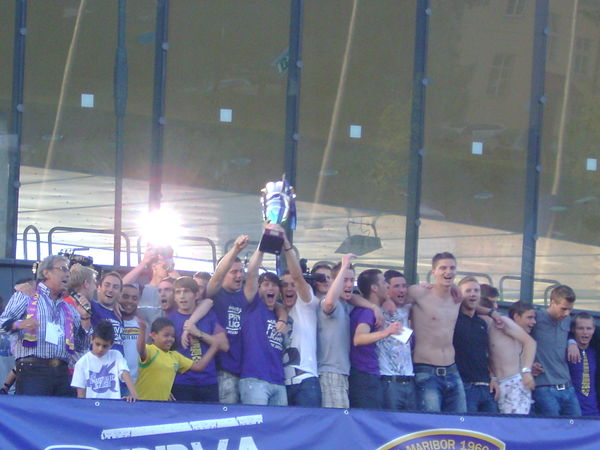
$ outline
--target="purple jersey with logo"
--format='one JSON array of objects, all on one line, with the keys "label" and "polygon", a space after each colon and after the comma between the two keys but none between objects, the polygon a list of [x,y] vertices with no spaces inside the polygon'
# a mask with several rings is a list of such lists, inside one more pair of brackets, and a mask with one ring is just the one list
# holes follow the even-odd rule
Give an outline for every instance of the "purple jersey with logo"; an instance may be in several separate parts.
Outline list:
[{"label": "purple jersey with logo", "polygon": [[214,305],[212,309],[216,314],[218,320],[222,327],[226,330],[229,343],[229,352],[219,352],[217,358],[217,365],[218,369],[227,371],[236,375],[240,375],[242,356],[241,331],[242,328],[241,321],[242,308],[248,304],[245,296],[243,290],[231,293],[222,288],[213,296]]},{"label": "purple jersey with logo", "polygon": [[242,348],[243,354],[241,372],[241,378],[255,378],[275,384],[284,385],[284,374],[282,358],[283,346],[283,335],[275,330],[276,320],[275,313],[267,308],[257,293],[253,301],[245,307],[242,316]]},{"label": "purple jersey with logo", "polygon": [[[373,375],[379,376],[379,368],[376,350],[376,343],[359,346],[352,345],[350,353],[351,367],[360,371]],[[352,339],[359,324],[364,323],[369,326],[369,332],[373,331],[375,327],[375,317],[372,310],[360,307],[356,307],[350,314],[351,340]]]},{"label": "purple jersey with logo", "polygon": [[[174,311],[167,316],[175,324],[176,340],[173,349],[195,362],[201,359],[206,353],[209,347],[205,342],[195,337],[190,336],[190,344],[188,348],[183,348],[180,340],[182,335],[184,322],[190,318],[191,314],[184,314]],[[202,372],[189,371],[176,374],[174,384],[189,385],[212,385],[217,383],[217,377],[216,364],[213,358]],[[218,324],[216,316],[211,310],[203,318],[196,323],[196,327],[202,332],[212,335],[225,330]]]},{"label": "purple jersey with logo", "polygon": [[114,311],[107,308],[97,302],[93,301],[91,304],[92,311],[91,322],[92,327],[96,327],[101,320],[107,320],[111,322],[114,330],[115,337],[112,349],[119,351],[124,356],[123,337],[123,322],[116,315]]}]

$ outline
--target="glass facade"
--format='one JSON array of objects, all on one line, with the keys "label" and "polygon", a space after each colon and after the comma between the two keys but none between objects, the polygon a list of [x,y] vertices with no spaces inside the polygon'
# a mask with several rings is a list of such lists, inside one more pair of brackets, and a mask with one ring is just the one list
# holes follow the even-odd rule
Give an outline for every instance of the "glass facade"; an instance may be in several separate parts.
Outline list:
[{"label": "glass facade", "polygon": [[[577,308],[600,310],[599,203],[597,184],[600,132],[597,123],[600,44],[599,7],[595,2],[548,2],[549,14],[536,18],[536,1],[403,0],[294,2],[237,1],[199,2],[191,0],[147,1],[64,0],[53,2],[31,0],[0,3],[0,57],[6,68],[21,64],[24,70],[23,131],[16,137],[11,127],[15,114],[11,104],[15,91],[11,70],[0,78],[0,155],[4,179],[8,179],[10,148],[20,138],[20,182],[17,230],[7,234],[7,212],[14,210],[8,184],[0,190],[3,249],[16,241],[16,259],[38,259],[34,231],[23,241],[23,231],[31,225],[40,232],[40,256],[66,248],[93,255],[97,263],[112,265],[115,210],[122,212],[121,265],[137,264],[137,251],[149,243],[140,231],[151,203],[150,189],[159,189],[161,207],[169,211],[180,270],[210,270],[239,233],[249,233],[253,242],[260,238],[261,220],[258,192],[268,181],[280,178],[291,151],[298,205],[298,225],[293,242],[309,266],[320,260],[336,261],[345,250],[360,254],[356,267],[415,268],[420,281],[427,280],[432,254],[448,250],[457,256],[460,271],[497,286],[506,300],[520,298],[521,281],[533,278],[533,301],[543,304],[553,283],[570,284],[578,294]],[[526,206],[528,134],[532,128],[541,130],[538,212]],[[13,55],[15,17],[20,5],[26,5],[25,58]],[[299,88],[299,112],[293,149],[286,145],[286,121],[292,117],[288,94]],[[424,117],[419,124],[412,119],[416,82],[425,84]],[[421,151],[420,193],[409,186],[411,152]],[[523,241],[535,237],[535,271],[524,274]],[[531,119],[535,83],[545,85],[542,121]],[[417,258],[405,255],[406,233],[418,226]],[[545,23],[545,52],[541,55],[534,46],[535,20]],[[300,29],[301,50],[298,62],[290,57],[290,30]],[[419,203],[418,223],[407,222],[407,207],[411,198]],[[415,80],[415,61],[426,55],[425,79]],[[418,36],[417,17],[427,6],[425,37]],[[523,227],[530,217],[537,218],[537,235],[528,236]],[[411,138],[422,132],[423,149],[411,148]],[[542,76],[532,76],[539,61],[546,65]],[[290,75],[290,64],[301,68],[298,79]],[[160,181],[149,175],[158,160]],[[158,56],[164,57],[163,70],[157,70]],[[162,23],[165,41],[157,34]],[[274,257],[264,263],[272,269]],[[299,3],[301,14],[292,14]]]}]

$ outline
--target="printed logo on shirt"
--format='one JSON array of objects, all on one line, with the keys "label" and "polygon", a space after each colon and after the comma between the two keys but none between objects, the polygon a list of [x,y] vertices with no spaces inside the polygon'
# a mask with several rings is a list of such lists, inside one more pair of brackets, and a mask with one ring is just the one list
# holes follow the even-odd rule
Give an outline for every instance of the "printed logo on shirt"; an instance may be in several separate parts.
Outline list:
[{"label": "printed logo on shirt", "polygon": [[194,361],[198,361],[202,359],[202,348],[199,339],[195,338],[196,337],[191,337],[190,340],[190,358]]},{"label": "printed logo on shirt", "polygon": [[88,388],[89,386],[95,393],[104,393],[108,391],[116,392],[116,384],[115,375],[111,371],[114,366],[116,362],[112,361],[114,362],[109,365],[103,365],[100,370],[101,371],[95,372],[90,369],[87,384]]},{"label": "printed logo on shirt", "polygon": [[242,308],[233,305],[229,305],[227,313],[228,315],[227,332],[228,334],[235,335],[239,334],[241,327],[241,316]]},{"label": "printed logo on shirt", "polygon": [[268,320],[267,331],[267,337],[271,346],[278,350],[283,350],[283,335],[276,330],[276,320]]}]

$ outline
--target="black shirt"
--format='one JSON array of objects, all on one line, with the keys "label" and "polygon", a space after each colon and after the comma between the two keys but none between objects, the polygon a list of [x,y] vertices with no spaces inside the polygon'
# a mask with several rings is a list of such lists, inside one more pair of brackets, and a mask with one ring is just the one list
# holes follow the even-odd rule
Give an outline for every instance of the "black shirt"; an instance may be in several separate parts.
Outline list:
[{"label": "black shirt", "polygon": [[459,311],[459,313],[454,332],[453,343],[455,350],[455,358],[458,369],[463,382],[490,382],[488,362],[489,350],[489,341],[486,322],[475,314],[471,317]]}]

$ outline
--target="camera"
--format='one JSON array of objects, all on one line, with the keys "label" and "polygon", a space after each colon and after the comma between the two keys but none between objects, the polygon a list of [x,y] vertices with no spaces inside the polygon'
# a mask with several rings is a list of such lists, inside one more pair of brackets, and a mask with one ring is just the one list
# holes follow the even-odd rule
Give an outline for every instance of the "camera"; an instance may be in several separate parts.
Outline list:
[{"label": "camera", "polygon": [[83,266],[92,267],[93,265],[93,257],[75,254],[74,251],[65,250],[61,250],[58,254],[68,259],[69,263],[69,268],[75,264],[79,264]]}]

